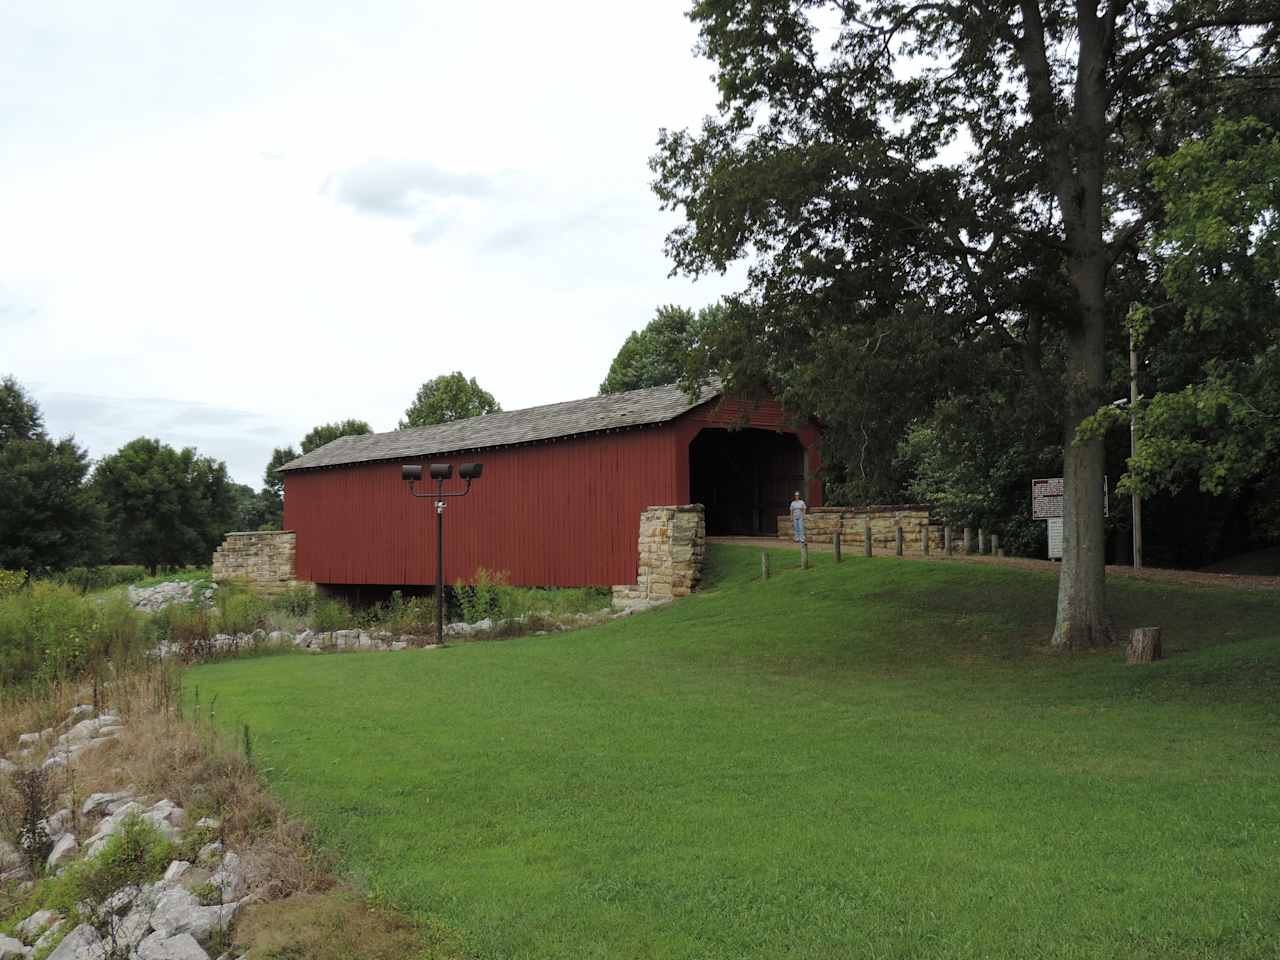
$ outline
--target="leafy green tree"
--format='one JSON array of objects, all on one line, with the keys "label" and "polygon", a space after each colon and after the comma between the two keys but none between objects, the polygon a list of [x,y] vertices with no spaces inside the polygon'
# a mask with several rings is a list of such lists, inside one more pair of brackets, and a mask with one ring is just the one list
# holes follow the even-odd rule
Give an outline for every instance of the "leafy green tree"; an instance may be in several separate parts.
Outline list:
[{"label": "leafy green tree", "polygon": [[38,407],[18,382],[10,375],[6,375],[0,382],[0,447],[14,440],[28,440],[44,435],[43,419]]},{"label": "leafy green tree", "polygon": [[[1130,320],[1153,364],[1152,396],[1138,408],[1138,449],[1118,487],[1121,493],[1177,494],[1190,484],[1207,494],[1252,502],[1255,526],[1264,538],[1280,537],[1280,512],[1275,509],[1274,463],[1280,452],[1280,213],[1280,133],[1257,118],[1219,119],[1206,135],[1188,141],[1170,156],[1153,161],[1154,185],[1164,205],[1165,219],[1147,243],[1148,257],[1159,267],[1164,299],[1135,308]],[[1086,428],[1095,434],[1111,423],[1128,424],[1129,412],[1103,407]]]},{"label": "leafy green tree", "polygon": [[175,449],[157,440],[140,437],[101,461],[94,473],[93,485],[107,512],[114,561],[142,564],[154,571],[158,566],[206,563],[236,519],[235,495],[223,462],[199,456],[193,448]]},{"label": "leafy green tree", "polygon": [[484,415],[501,412],[501,407],[492,395],[479,386],[475,378],[468,379],[459,370],[436,378],[423,384],[399,424],[399,429],[443,423]]},{"label": "leafy green tree", "polygon": [[[283,448],[275,448],[264,472],[263,488],[258,495],[259,504],[251,512],[252,518],[258,520],[257,525],[246,529],[280,529],[283,522],[284,479],[278,468],[300,456],[291,444]],[[301,454],[306,454],[342,436],[370,434],[372,430],[368,422],[358,419],[347,420],[319,425],[310,430],[301,441]]]},{"label": "leafy green tree", "polygon": [[312,429],[301,441],[301,450],[304,455],[330,442],[344,436],[371,434],[372,430],[369,424],[362,420],[348,419],[340,422],[322,424]]},{"label": "leafy green tree", "polygon": [[641,330],[630,334],[612,362],[606,377],[600,386],[600,395],[676,383],[685,377],[690,357],[699,342],[699,330],[716,321],[724,309],[717,305],[705,307],[696,314],[688,308],[669,305],[657,308],[653,319]]},{"label": "leafy green tree", "polygon": [[[698,0],[691,11],[721,95],[719,112],[696,131],[661,132],[653,164],[660,201],[686,218],[667,240],[676,269],[694,275],[749,258],[749,288],[728,301],[728,323],[710,338],[709,362],[733,389],[765,382],[807,413],[864,376],[883,383],[900,359],[907,374],[935,370],[948,345],[1008,351],[1019,359],[1026,389],[1054,405],[1066,477],[1065,544],[1053,644],[1067,649],[1093,646],[1113,639],[1105,608],[1102,491],[1104,448],[1101,437],[1077,438],[1077,426],[1111,398],[1108,358],[1117,355],[1127,303],[1120,293],[1144,229],[1151,187],[1147,159],[1167,152],[1224,99],[1248,95],[1251,64],[1275,42],[1275,1],[1113,0],[1104,5],[1060,0],[949,0],[909,5],[887,0],[854,5],[833,0]],[[930,381],[899,376],[879,404],[915,399]],[[834,349],[850,363],[843,377],[821,377],[819,357]],[[854,461],[859,430],[835,431],[836,455]],[[892,344],[898,323],[909,329],[901,344]],[[820,48],[818,21],[831,44]]]},{"label": "leafy green tree", "polygon": [[69,437],[55,442],[46,435],[38,406],[11,376],[0,381],[0,505],[0,568],[25,569],[33,573],[43,573],[96,561],[101,545],[101,510],[84,483],[89,467],[88,454]]}]

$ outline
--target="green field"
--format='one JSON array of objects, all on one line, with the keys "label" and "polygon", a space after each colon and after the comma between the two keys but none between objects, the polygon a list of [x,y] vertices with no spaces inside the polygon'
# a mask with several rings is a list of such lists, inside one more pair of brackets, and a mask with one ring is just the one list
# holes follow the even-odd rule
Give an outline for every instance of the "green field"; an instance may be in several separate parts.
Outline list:
[{"label": "green field", "polygon": [[1126,667],[1118,651],[1062,657],[1046,652],[1056,585],[1051,575],[985,565],[820,556],[813,570],[799,571],[795,553],[774,553],[775,578],[757,582],[758,555],[747,548],[717,547],[706,591],[672,607],[576,633],[410,652],[262,658],[209,664],[191,672],[186,688],[229,729],[249,722],[259,765],[292,809],[308,818],[354,880],[426,923],[445,953],[490,958],[889,958],[1275,958],[1280,941],[1280,595],[1124,580],[1108,585],[1117,625],[1160,624],[1170,659],[1149,667]]}]

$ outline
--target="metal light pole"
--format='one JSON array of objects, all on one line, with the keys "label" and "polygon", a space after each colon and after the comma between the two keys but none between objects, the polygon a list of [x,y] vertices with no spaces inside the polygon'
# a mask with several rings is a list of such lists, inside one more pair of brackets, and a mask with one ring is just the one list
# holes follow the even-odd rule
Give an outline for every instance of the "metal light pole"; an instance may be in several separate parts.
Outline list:
[{"label": "metal light pole", "polygon": [[[1137,451],[1136,428],[1136,421],[1138,398],[1138,386],[1137,382],[1138,360],[1134,331],[1131,326],[1129,331],[1130,399],[1131,458],[1136,458]],[[1131,498],[1133,557],[1133,565],[1136,570],[1142,567],[1142,536],[1141,497],[1135,492]]]},{"label": "metal light pole", "polygon": [[434,496],[437,519],[437,562],[436,566],[437,632],[437,644],[444,644],[444,595],[443,554],[444,514],[446,498],[464,496],[470,491],[472,480],[480,478],[483,468],[481,463],[462,463],[459,468],[459,476],[467,482],[463,491],[450,493],[444,492],[444,483],[453,475],[453,465],[448,463],[433,463],[429,465],[429,477],[437,482],[434,495],[430,491],[418,492],[413,485],[422,479],[422,465],[402,465],[402,479],[408,483],[410,494],[417,498],[430,498]]}]

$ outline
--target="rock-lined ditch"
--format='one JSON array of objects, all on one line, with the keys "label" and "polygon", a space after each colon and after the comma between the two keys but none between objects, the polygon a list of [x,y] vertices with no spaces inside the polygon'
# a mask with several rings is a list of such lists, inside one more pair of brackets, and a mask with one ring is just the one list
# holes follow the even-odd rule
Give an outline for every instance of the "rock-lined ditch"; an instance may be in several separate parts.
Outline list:
[{"label": "rock-lined ditch", "polygon": [[[40,819],[36,830],[24,829],[17,845],[0,839],[0,881],[19,885],[19,891],[34,892],[36,880],[30,865],[35,853],[45,851],[42,873],[55,878],[78,864],[90,871],[122,831],[142,825],[148,835],[196,850],[193,860],[172,859],[162,877],[148,883],[127,883],[106,892],[97,902],[82,900],[67,914],[39,908],[16,924],[16,937],[0,935],[0,960],[209,960],[208,947],[226,943],[231,926],[242,907],[267,898],[274,889],[265,871],[217,839],[221,821],[207,817],[190,824],[186,810],[170,799],[144,796],[132,789],[91,793],[77,804],[73,790],[58,794],[58,810]],[[46,774],[76,765],[86,754],[114,741],[125,729],[121,715],[79,704],[59,725],[21,735],[14,759],[4,758],[5,771],[34,770]],[[219,960],[236,960],[236,954],[219,950]]]}]

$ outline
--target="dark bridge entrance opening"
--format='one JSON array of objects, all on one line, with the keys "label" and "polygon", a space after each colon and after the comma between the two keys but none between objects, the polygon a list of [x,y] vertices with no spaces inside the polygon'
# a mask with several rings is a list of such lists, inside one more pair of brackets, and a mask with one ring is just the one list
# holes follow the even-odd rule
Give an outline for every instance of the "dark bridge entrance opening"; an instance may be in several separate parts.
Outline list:
[{"label": "dark bridge entrance opening", "polygon": [[692,501],[705,505],[707,534],[720,536],[777,535],[777,517],[786,513],[794,491],[804,489],[804,449],[795,435],[753,428],[737,429],[708,428],[701,431],[690,444],[690,486]]}]

